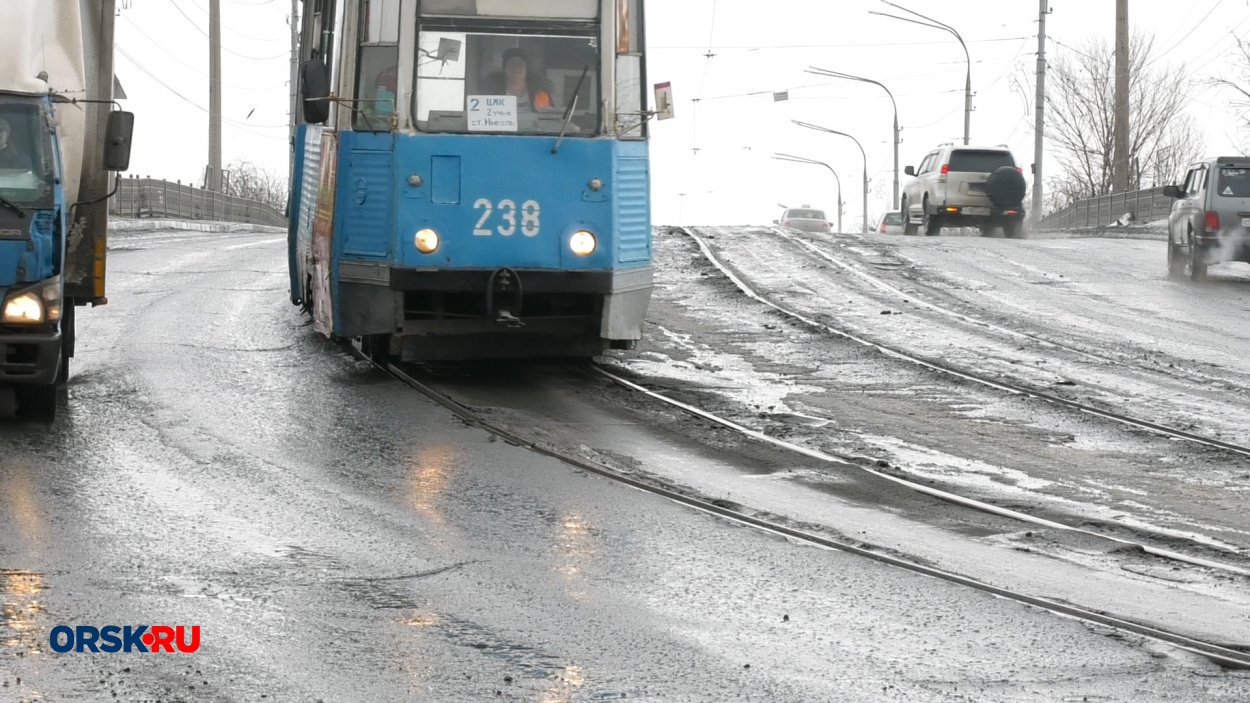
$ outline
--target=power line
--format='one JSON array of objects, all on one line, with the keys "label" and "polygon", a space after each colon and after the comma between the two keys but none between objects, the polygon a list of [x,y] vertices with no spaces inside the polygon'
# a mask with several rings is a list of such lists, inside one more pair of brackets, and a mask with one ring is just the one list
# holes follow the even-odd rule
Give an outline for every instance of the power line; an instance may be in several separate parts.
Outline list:
[{"label": "power line", "polygon": [[[200,69],[188,63],[151,36],[145,32],[127,15],[121,16],[138,32],[147,39],[152,45],[166,53],[183,66],[203,77],[207,77],[207,74]],[[272,92],[280,87],[285,87],[285,82],[280,86],[240,86],[233,84],[225,84],[230,87],[239,90]]]},{"label": "power line", "polygon": [[[232,36],[238,36],[253,41],[269,43],[277,41],[287,42],[288,38],[284,36],[282,37],[271,37],[267,38],[255,37],[239,31],[233,27],[228,26],[224,27],[229,31]],[[196,8],[207,15],[209,13],[194,0],[189,0]]]},{"label": "power line", "polygon": [[[285,60],[289,60],[289,52],[287,51],[268,57],[258,57],[246,55],[224,46],[221,48],[228,53],[248,60],[259,61],[270,61],[280,58]],[[169,0],[170,4],[198,31],[208,39],[208,33],[192,20],[181,7],[177,4],[176,0]]]},{"label": "power line", "polygon": [[1186,39],[1196,31],[1205,21],[1225,0],[1217,0],[1211,8],[1195,25],[1179,39],[1168,48],[1149,61],[1146,65],[1148,66],[1158,60],[1178,47]]},{"label": "power line", "polygon": [[[203,112],[207,113],[208,109],[176,90],[158,77],[133,58],[120,44],[115,44],[116,50],[136,68],[174,95],[188,104]],[[227,122],[240,129],[253,135],[268,138],[276,138],[269,135],[251,131],[251,129],[286,129],[290,126],[286,124],[276,125],[257,125],[227,118],[222,118]],[[286,137],[282,137],[281,141],[286,141]]]},{"label": "power line", "polygon": [[[948,44],[946,41],[919,41],[913,42],[842,43],[815,44],[771,45],[733,45],[711,46],[671,45],[649,46],[648,50],[748,51],[844,48],[859,48]],[[1015,41],[1034,38],[1027,36],[1019,36],[974,40],[965,40],[968,44]]]}]

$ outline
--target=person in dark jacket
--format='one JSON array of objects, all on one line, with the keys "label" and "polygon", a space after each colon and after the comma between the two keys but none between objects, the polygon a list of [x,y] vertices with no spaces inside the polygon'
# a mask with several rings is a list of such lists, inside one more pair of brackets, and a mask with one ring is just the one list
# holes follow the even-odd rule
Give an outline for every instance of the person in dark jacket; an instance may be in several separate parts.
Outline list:
[{"label": "person in dark jacket", "polygon": [[506,50],[503,54],[503,71],[489,76],[486,82],[486,92],[492,94],[516,96],[518,108],[526,107],[537,110],[548,109],[554,106],[550,91],[547,86],[530,68],[529,54],[518,46]]}]

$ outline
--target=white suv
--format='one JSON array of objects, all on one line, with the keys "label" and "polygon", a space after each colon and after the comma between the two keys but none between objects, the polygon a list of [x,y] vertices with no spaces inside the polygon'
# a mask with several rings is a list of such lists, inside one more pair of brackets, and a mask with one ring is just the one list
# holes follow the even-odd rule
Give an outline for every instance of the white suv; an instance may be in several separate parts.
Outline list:
[{"label": "white suv", "polygon": [[918,168],[907,166],[904,173],[916,177],[903,188],[900,207],[904,215],[904,234],[914,235],[921,226],[927,236],[937,235],[943,227],[977,226],[985,236],[1000,226],[1007,237],[1022,237],[1024,214],[1023,201],[1027,187],[1024,178],[1008,148],[943,145],[928,153]]}]

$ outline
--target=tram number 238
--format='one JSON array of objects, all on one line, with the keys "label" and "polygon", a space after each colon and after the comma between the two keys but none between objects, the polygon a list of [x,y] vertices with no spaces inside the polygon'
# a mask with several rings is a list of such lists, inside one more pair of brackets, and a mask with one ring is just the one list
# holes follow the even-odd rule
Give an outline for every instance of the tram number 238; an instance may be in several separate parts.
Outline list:
[{"label": "tram number 238", "polygon": [[541,207],[536,200],[527,200],[518,207],[515,201],[508,199],[501,200],[496,203],[486,198],[479,198],[474,202],[473,209],[481,212],[474,229],[474,236],[491,236],[495,234],[506,237],[511,236],[519,232],[528,238],[539,235],[541,223]]}]

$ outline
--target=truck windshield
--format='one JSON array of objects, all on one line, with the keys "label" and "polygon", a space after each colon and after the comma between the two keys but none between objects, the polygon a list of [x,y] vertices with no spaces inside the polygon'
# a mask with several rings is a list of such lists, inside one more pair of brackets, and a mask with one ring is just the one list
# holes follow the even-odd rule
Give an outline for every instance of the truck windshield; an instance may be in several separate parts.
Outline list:
[{"label": "truck windshield", "polygon": [[40,106],[34,103],[0,103],[0,196],[11,202],[23,205],[39,206],[51,203],[53,173],[50,134]]},{"label": "truck windshield", "polygon": [[[473,31],[421,31],[418,41],[415,100],[417,128],[427,132],[500,133],[554,135],[564,131],[569,137],[592,136],[600,130],[599,48],[592,29],[561,28],[553,25],[546,30],[527,26],[526,32],[483,26]],[[572,113],[566,129],[565,112],[572,106]]]}]

